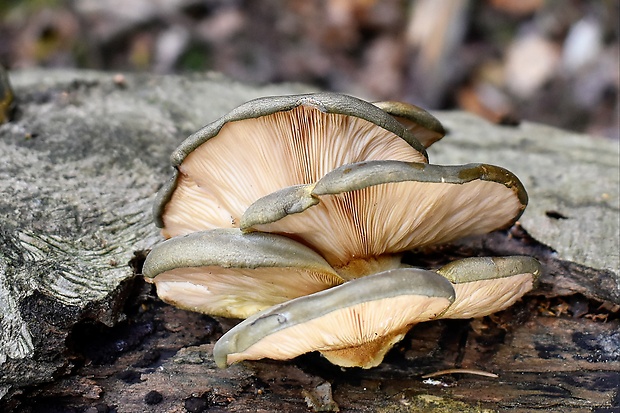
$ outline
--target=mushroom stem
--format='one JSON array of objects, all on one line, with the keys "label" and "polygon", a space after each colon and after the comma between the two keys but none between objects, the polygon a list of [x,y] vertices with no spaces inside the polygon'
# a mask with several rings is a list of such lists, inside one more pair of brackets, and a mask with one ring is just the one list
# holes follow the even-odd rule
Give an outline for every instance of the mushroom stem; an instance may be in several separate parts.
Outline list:
[{"label": "mushroom stem", "polygon": [[340,277],[347,281],[385,271],[398,268],[402,268],[401,259],[403,254],[385,254],[380,256],[372,257],[354,258],[346,264],[335,268],[336,271]]},{"label": "mushroom stem", "polygon": [[350,347],[334,350],[321,350],[320,353],[333,364],[343,367],[360,367],[366,369],[372,368],[378,366],[383,360],[388,351],[397,343],[400,342],[407,333],[415,324],[411,324],[397,331],[391,332],[389,335],[381,336],[378,339],[361,344],[354,347]]}]

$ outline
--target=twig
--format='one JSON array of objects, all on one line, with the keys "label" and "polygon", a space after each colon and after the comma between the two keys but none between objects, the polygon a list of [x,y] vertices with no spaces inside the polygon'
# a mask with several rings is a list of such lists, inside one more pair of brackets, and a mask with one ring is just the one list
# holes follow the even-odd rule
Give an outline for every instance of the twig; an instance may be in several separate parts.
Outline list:
[{"label": "twig", "polygon": [[429,378],[447,374],[453,374],[457,373],[466,374],[471,374],[483,376],[488,377],[496,378],[499,376],[494,373],[484,371],[472,369],[447,369],[427,374],[422,376],[422,378]]}]

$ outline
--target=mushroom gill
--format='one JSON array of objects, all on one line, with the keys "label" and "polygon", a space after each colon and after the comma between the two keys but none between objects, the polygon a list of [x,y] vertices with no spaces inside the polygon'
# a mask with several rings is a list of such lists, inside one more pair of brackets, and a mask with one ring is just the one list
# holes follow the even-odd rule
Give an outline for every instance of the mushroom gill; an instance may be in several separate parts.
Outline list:
[{"label": "mushroom gill", "polygon": [[215,229],[172,238],[154,247],[145,260],[143,273],[147,281],[156,285],[158,295],[162,300],[181,308],[217,316],[236,318],[245,318],[268,307],[338,285],[344,282],[322,257],[309,248],[288,238],[270,234],[243,234],[237,229]]},{"label": "mushroom gill", "polygon": [[[513,174],[501,168],[489,165],[475,164],[456,166],[444,166],[393,161],[370,161],[342,166],[329,173],[313,185],[286,188],[258,200],[248,208],[242,217],[240,226],[243,230],[279,233],[299,239],[323,255],[330,264],[346,279],[359,277],[377,271],[374,267],[364,270],[358,261],[399,253],[409,249],[444,243],[467,236],[485,233],[511,225],[520,216],[527,202],[527,196],[521,184]],[[355,274],[350,269],[363,272]]]},{"label": "mushroom gill", "polygon": [[338,166],[365,160],[392,159],[413,162],[427,163],[426,150],[409,131],[384,111],[369,103],[348,96],[324,93],[320,94],[267,98],[249,102],[190,136],[171,156],[176,170],[175,177],[160,193],[155,209],[156,220],[167,238],[194,231],[222,227],[236,227],[239,218],[250,204],[259,198],[284,187],[314,182]]},{"label": "mushroom gill", "polygon": [[[514,256],[497,259],[475,258],[455,261],[435,272],[412,268],[395,269],[353,280],[339,286],[280,304],[257,314],[240,323],[224,335],[214,346],[214,358],[220,367],[244,360],[270,359],[287,360],[311,351],[318,351],[332,363],[344,367],[370,368],[380,364],[387,352],[416,324],[438,318],[459,318],[480,317],[506,308],[531,288],[537,279],[540,267],[536,260],[529,257]],[[509,279],[524,287],[511,290],[505,287]],[[467,295],[478,287],[484,282],[481,295]],[[452,282],[441,273],[458,277],[457,283]],[[458,287],[468,284],[472,289]],[[482,303],[471,303],[482,298]],[[487,288],[493,284],[500,288]]]},{"label": "mushroom gill", "polygon": [[286,302],[251,317],[234,327],[219,340],[214,348],[214,356],[218,365],[222,367],[241,360],[254,360],[264,358],[286,360],[311,351],[319,351],[333,363],[346,367],[358,366],[368,368],[378,365],[388,350],[406,334],[413,324],[437,317],[450,305],[454,298],[454,290],[447,280],[433,272],[416,269],[395,269],[364,278],[350,281],[345,284],[317,293]]},{"label": "mushroom gill", "polygon": [[524,256],[512,256],[508,257],[476,257],[459,260],[445,266],[436,271],[441,275],[445,277],[453,284],[456,295],[455,301],[441,318],[475,318],[494,313],[512,305],[526,293],[534,287],[541,272],[541,267],[538,261],[530,257]]},{"label": "mushroom gill", "polygon": [[401,262],[402,252],[508,227],[518,219],[529,201],[524,187],[515,175],[500,167],[483,164],[444,166],[428,164],[426,148],[445,134],[440,122],[418,107],[394,102],[369,103],[344,95],[323,93],[262,98],[244,104],[187,138],[171,156],[175,176],[159,191],[154,208],[155,220],[167,240],[151,249],[142,271],[164,301],[186,309],[212,315],[246,319],[221,337],[213,349],[217,364],[222,367],[241,360],[286,359],[317,350],[335,365],[375,367],[414,324],[432,319],[479,317],[508,307],[535,286],[541,264],[529,257],[473,258],[456,261],[437,270],[406,268]]}]

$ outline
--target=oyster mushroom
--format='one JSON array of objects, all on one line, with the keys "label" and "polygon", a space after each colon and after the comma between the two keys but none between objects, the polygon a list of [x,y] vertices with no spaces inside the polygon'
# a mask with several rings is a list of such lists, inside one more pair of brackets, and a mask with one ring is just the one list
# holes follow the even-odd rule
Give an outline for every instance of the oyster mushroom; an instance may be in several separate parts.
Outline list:
[{"label": "oyster mushroom", "polygon": [[374,105],[380,108],[391,115],[410,131],[423,146],[427,148],[444,136],[446,132],[442,124],[436,118],[420,107],[408,103],[393,101],[384,101],[382,102],[374,102]]},{"label": "oyster mushroom", "polygon": [[172,238],[154,247],[144,263],[143,274],[148,282],[156,284],[158,295],[162,300],[181,308],[217,316],[236,318],[244,318],[279,303],[338,285],[344,282],[321,256],[304,245],[282,236],[261,233],[243,234],[237,229],[215,229]]},{"label": "oyster mushroom", "polygon": [[[166,238],[200,230],[238,226],[238,221],[247,207],[257,199],[284,187],[315,182],[327,173],[342,165],[367,160],[389,159],[425,163],[427,159],[425,148],[408,129],[383,110],[372,104],[349,96],[329,93],[261,98],[248,102],[188,137],[170,157],[176,174],[159,194],[155,207],[155,220]],[[424,112],[410,112],[409,121],[421,119],[420,131],[424,130],[430,116]]]},{"label": "oyster mushroom", "polygon": [[[537,261],[528,257],[504,257],[500,259],[466,259],[454,262],[436,272],[411,268],[391,270],[351,281],[328,290],[292,300],[259,313],[240,323],[220,338],[214,348],[215,362],[221,367],[243,360],[255,360],[263,358],[284,360],[317,350],[331,362],[340,366],[370,368],[380,364],[386,354],[415,324],[437,318],[467,318],[489,314],[507,307],[524,292],[520,289],[504,289],[507,280],[524,279],[531,289],[540,271]],[[463,285],[477,286],[481,281],[490,283],[481,294],[470,297]],[[457,285],[441,274],[445,273],[458,280]],[[472,303],[480,298],[485,299],[482,304]],[[505,299],[505,295],[512,295],[510,299]],[[477,309],[470,311],[472,305]]]},{"label": "oyster mushroom", "polygon": [[433,117],[415,107],[391,102],[368,103],[346,96],[328,93],[266,98],[248,102],[188,138],[171,156],[176,175],[159,193],[153,212],[164,236],[173,237],[152,249],[142,269],[146,279],[156,285],[161,299],[180,307],[213,315],[247,319],[224,335],[213,350],[220,367],[240,360],[265,358],[287,359],[316,349],[336,365],[370,367],[379,364],[388,350],[416,323],[440,317],[464,318],[481,316],[508,307],[533,287],[540,267],[529,257],[481,258],[461,260],[434,271],[406,268],[400,262],[401,252],[506,227],[515,222],[527,204],[527,193],[514,174],[495,166],[480,164],[453,166],[429,165],[424,147],[443,136],[443,128]]},{"label": "oyster mushroom", "polygon": [[323,255],[344,279],[356,278],[388,267],[376,264],[385,256],[390,266],[393,254],[415,248],[444,243],[467,236],[485,233],[512,225],[521,214],[527,203],[527,194],[518,179],[509,171],[495,166],[480,164],[445,166],[394,161],[369,161],[339,167],[313,184],[285,188],[258,200],[248,207],[241,219],[241,228],[245,231],[259,231],[283,234],[299,239]]},{"label": "oyster mushroom", "polygon": [[442,318],[478,318],[502,310],[512,305],[526,293],[534,287],[541,271],[540,263],[531,257],[523,256],[516,256],[512,257],[479,257],[469,258],[453,262],[436,271],[449,280],[454,286],[456,297],[455,301],[442,316]]},{"label": "oyster mushroom", "polygon": [[[241,228],[263,231],[243,234],[237,229],[224,229],[196,232],[183,237],[175,237],[154,248],[147,258],[143,271],[148,280],[155,283],[159,295],[163,300],[180,307],[213,315],[244,318],[270,306],[332,287],[348,280],[400,267],[400,253],[408,249],[445,242],[468,235],[488,232],[511,224],[525,207],[527,196],[516,177],[503,169],[487,165],[443,166],[392,161],[370,161],[341,167],[327,174],[315,184],[289,187],[259,199],[247,209],[241,220]],[[286,234],[289,238],[266,232]]]}]

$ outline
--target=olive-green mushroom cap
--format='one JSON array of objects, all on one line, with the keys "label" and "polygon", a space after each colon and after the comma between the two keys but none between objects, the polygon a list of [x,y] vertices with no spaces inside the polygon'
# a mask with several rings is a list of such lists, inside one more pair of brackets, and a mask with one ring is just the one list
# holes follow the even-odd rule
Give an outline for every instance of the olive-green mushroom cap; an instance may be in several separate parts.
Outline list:
[{"label": "olive-green mushroom cap", "polygon": [[143,273],[147,281],[155,283],[160,299],[182,308],[217,316],[244,318],[279,303],[341,284],[343,281],[322,257],[309,248],[291,239],[272,234],[255,233],[243,234],[237,229],[215,229],[172,238],[154,247],[147,257],[143,267]]},{"label": "olive-green mushroom cap", "polygon": [[426,149],[442,138],[446,132],[440,121],[425,110],[417,106],[403,102],[391,101],[384,101],[380,102],[374,102],[374,104],[392,116],[407,128]]},{"label": "olive-green mushroom cap", "polygon": [[474,257],[455,261],[437,270],[439,274],[445,277],[453,284],[456,294],[456,300],[442,316],[442,318],[473,318],[485,316],[507,308],[512,305],[526,293],[534,288],[541,272],[541,264],[535,259],[528,256],[510,256],[506,257]]},{"label": "olive-green mushroom cap", "polygon": [[257,314],[240,323],[224,335],[214,346],[214,358],[219,367],[223,367],[241,360],[255,360],[263,358],[286,360],[311,351],[319,351],[333,363],[341,366],[370,368],[379,364],[388,350],[405,335],[410,328],[418,322],[430,320],[440,315],[454,299],[454,291],[449,281],[433,272],[419,269],[395,269],[347,282],[340,286],[281,304]]},{"label": "olive-green mushroom cap", "polygon": [[349,96],[331,93],[319,93],[305,95],[266,97],[248,102],[190,136],[170,156],[175,174],[159,193],[154,208],[155,221],[166,237],[185,234],[190,232],[221,227],[237,227],[239,218],[247,207],[257,199],[281,188],[315,182],[327,173],[342,165],[366,160],[389,159],[426,163],[428,159],[425,149],[403,125],[375,105]]},{"label": "olive-green mushroom cap", "polygon": [[302,240],[324,256],[330,264],[340,271],[354,260],[396,253],[415,248],[444,243],[466,236],[486,233],[512,225],[519,218],[527,203],[527,194],[517,177],[503,168],[482,164],[446,166],[395,161],[369,161],[342,166],[327,174],[316,183],[303,187],[286,188],[257,201],[248,208],[242,217],[240,227],[245,231],[258,231],[285,234]]}]

